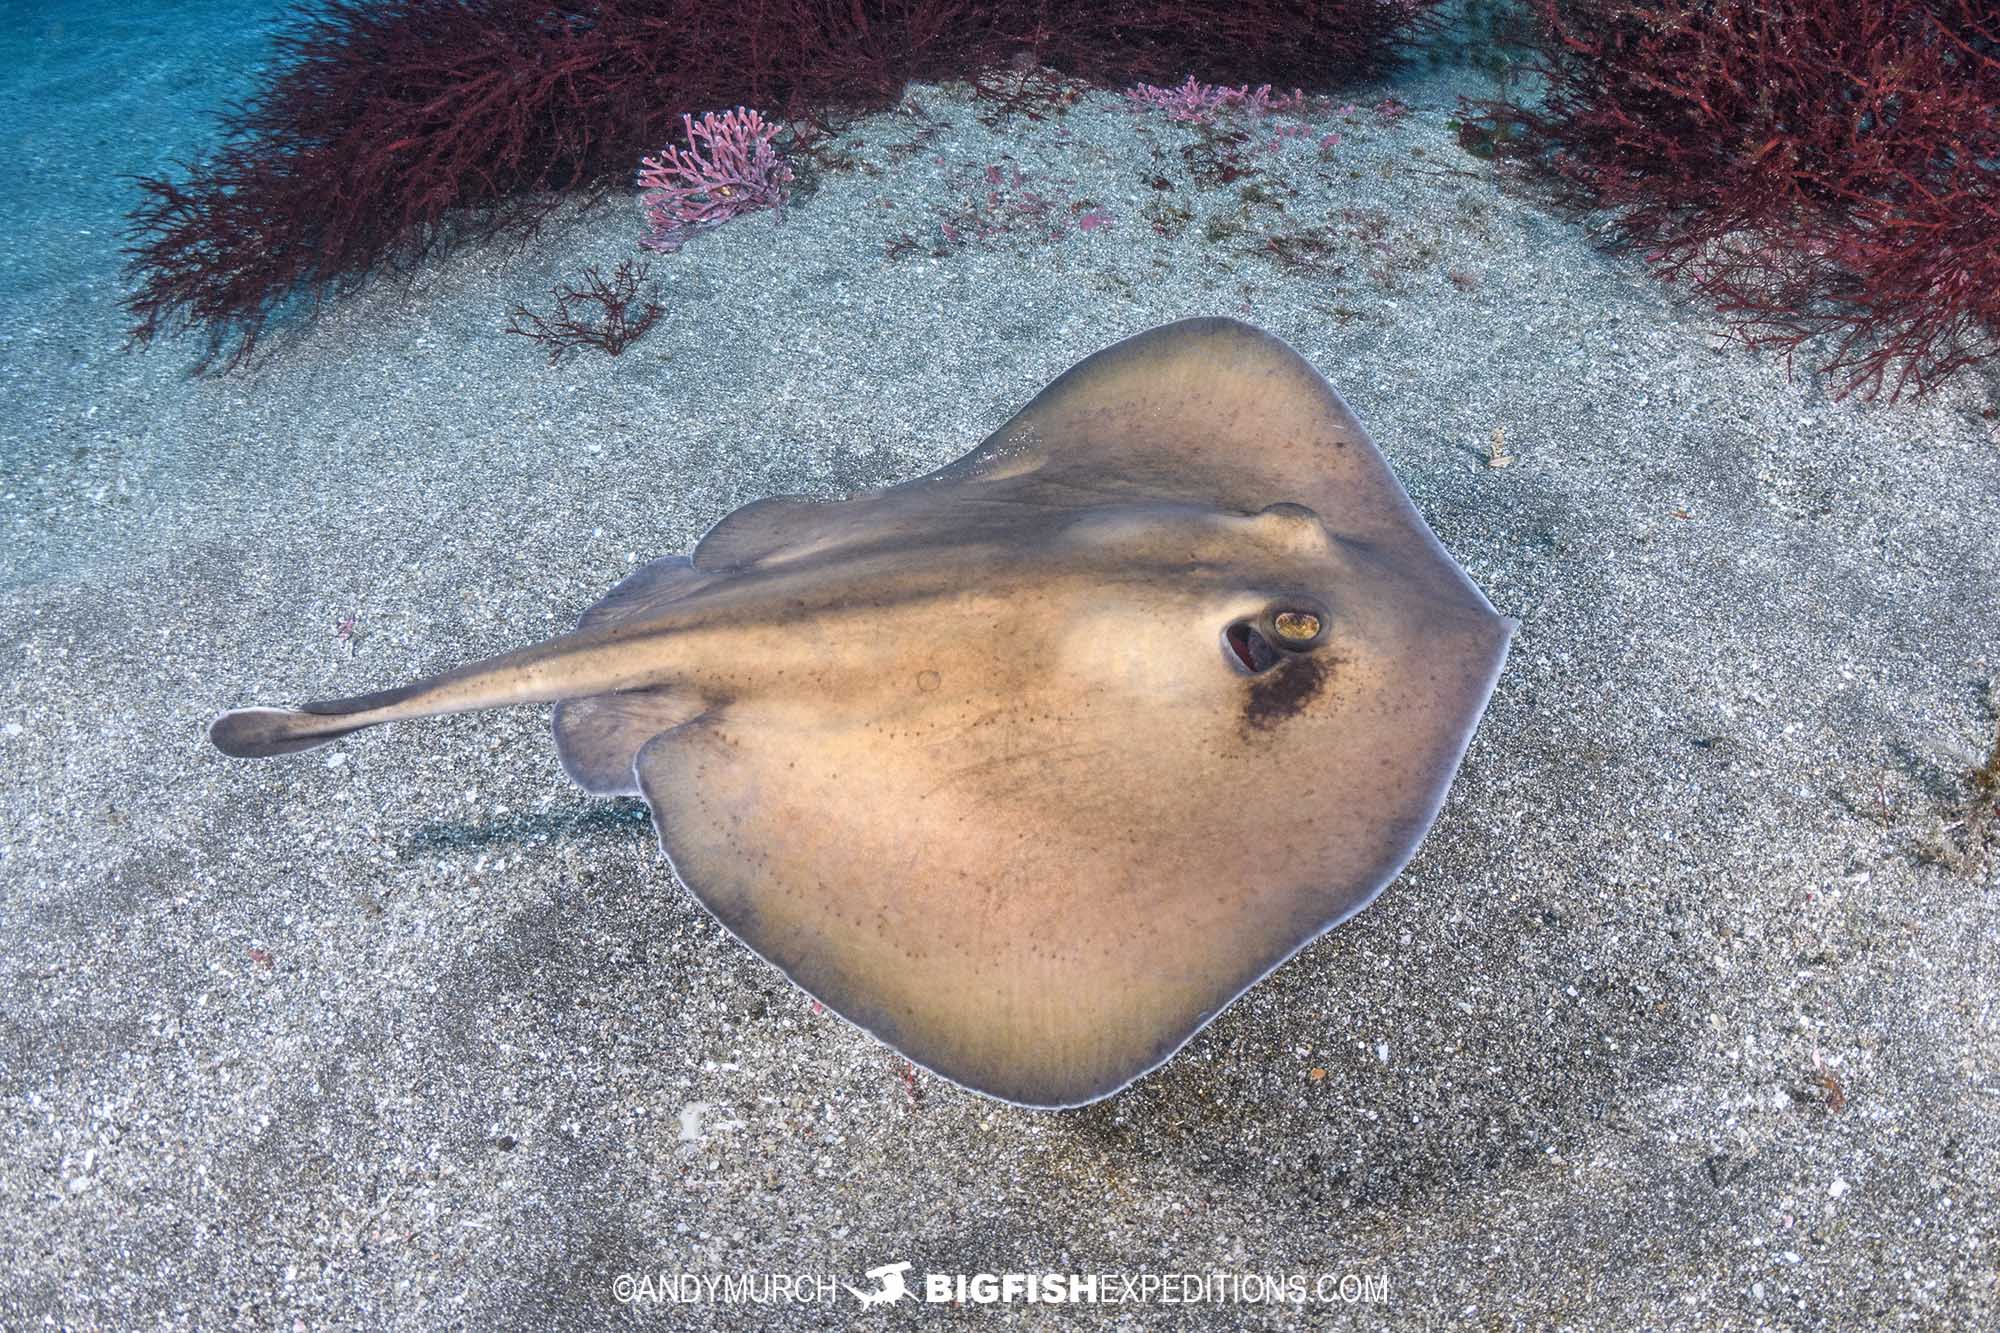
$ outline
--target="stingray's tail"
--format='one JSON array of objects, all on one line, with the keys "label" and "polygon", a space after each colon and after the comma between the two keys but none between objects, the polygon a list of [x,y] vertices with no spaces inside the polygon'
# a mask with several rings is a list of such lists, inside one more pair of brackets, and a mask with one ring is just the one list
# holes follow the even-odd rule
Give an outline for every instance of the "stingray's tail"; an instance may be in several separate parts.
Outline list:
[{"label": "stingray's tail", "polygon": [[360,717],[403,701],[416,691],[411,687],[350,698],[309,703],[297,708],[246,707],[222,713],[209,726],[209,738],[224,754],[237,758],[266,758],[304,751],[390,719]]},{"label": "stingray's tail", "polygon": [[677,632],[671,627],[633,629],[615,624],[578,632],[459,667],[397,688],[352,697],[306,703],[296,708],[249,707],[224,713],[209,726],[209,738],[224,754],[240,758],[263,758],[296,753],[382,723],[462,712],[572,699],[622,691],[651,689],[663,683],[662,639]]}]

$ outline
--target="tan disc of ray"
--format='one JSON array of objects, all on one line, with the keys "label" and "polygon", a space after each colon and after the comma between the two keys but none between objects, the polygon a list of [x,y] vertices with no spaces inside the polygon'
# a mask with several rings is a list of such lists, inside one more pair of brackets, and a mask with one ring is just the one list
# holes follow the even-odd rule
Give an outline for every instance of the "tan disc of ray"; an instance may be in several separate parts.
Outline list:
[{"label": "tan disc of ray", "polygon": [[[863,707],[834,669],[793,695],[743,699],[648,744],[637,767],[666,849],[683,879],[731,930],[833,1008],[930,1068],[984,1092],[1037,1106],[1087,1102],[1156,1065],[1245,987],[1369,898],[1397,871],[1430,821],[1496,671],[1507,630],[1430,537],[1358,425],[1323,380],[1277,340],[1226,322],[1203,321],[1138,338],[1080,364],[960,464],[883,494],[825,507],[790,502],[754,509],[730,541],[768,519],[760,562],[794,549],[920,551],[941,527],[961,542],[1039,529],[1042,511],[1205,498],[1242,511],[1306,497],[1343,541],[1296,550],[1288,523],[1255,520],[1175,583],[1171,525],[1114,527],[1057,566],[1120,565],[1129,580],[1061,579],[1038,567],[1018,587],[996,569],[978,593],[876,645],[885,690]],[[1316,675],[1281,716],[1256,716],[1244,678],[1222,669],[1216,635],[1235,587],[1285,585],[1334,587],[1334,636],[1320,654],[1279,669]]]}]

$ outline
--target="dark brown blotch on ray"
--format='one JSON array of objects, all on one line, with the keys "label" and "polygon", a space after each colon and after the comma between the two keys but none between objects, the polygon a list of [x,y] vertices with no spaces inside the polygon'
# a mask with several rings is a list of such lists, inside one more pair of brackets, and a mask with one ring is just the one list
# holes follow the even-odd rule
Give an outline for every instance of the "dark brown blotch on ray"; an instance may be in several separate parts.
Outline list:
[{"label": "dark brown blotch on ray", "polygon": [[1311,703],[1331,688],[1340,660],[1321,653],[1290,657],[1273,669],[1251,679],[1245,702],[1243,717],[1246,728],[1257,731],[1270,731],[1302,713]]}]

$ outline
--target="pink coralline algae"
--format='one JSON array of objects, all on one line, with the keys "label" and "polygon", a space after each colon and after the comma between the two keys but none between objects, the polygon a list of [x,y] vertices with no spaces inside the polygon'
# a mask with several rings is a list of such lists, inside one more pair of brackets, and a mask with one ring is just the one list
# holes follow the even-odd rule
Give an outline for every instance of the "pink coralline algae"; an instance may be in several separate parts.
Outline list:
[{"label": "pink coralline algae", "polygon": [[781,212],[793,174],[771,142],[779,131],[756,111],[740,107],[724,113],[705,112],[699,121],[682,115],[688,148],[666,147],[660,155],[643,159],[636,183],[645,192],[641,201],[650,233],[639,243],[650,250],[677,253],[692,231],[718,224],[739,215],[768,208]]},{"label": "pink coralline algae", "polygon": [[1138,82],[1123,93],[1132,110],[1164,110],[1173,121],[1206,122],[1219,110],[1240,110],[1255,116],[1296,106],[1303,101],[1303,95],[1298,89],[1289,94],[1273,95],[1269,83],[1252,90],[1246,85],[1234,87],[1200,84],[1190,75],[1182,85],[1172,88]]}]

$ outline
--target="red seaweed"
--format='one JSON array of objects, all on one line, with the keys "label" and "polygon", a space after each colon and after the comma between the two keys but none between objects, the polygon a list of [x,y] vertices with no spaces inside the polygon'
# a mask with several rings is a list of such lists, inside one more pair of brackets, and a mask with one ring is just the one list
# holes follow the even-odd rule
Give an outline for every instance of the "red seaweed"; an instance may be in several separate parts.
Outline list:
[{"label": "red seaweed", "polygon": [[607,280],[595,266],[585,266],[580,284],[560,285],[551,289],[556,305],[547,317],[520,305],[513,309],[506,332],[531,339],[543,346],[553,366],[569,351],[589,345],[615,357],[649,331],[666,312],[658,302],[641,299],[640,291],[650,269],[645,261],[634,267],[630,259],[621,261],[611,278]]},{"label": "red seaweed", "polygon": [[1817,368],[1837,380],[1836,394],[1921,394],[1958,369],[1993,358],[2000,327],[2000,10],[1982,0],[1530,0],[1544,28],[1537,63],[1547,88],[1540,106],[1482,103],[1474,143],[1540,164],[1565,186],[1568,203],[1612,212],[1615,239],[1640,247],[1666,279],[1684,279],[1714,306],[1744,343],[1794,354],[1809,341],[1832,348]]},{"label": "red seaweed", "polygon": [[995,69],[1045,67],[1107,87],[1185,76],[1319,88],[1380,71],[1438,0],[1012,0],[329,0],[295,12],[271,72],[248,101],[223,117],[223,147],[171,177],[144,178],[127,241],[135,344],[186,329],[207,335],[199,369],[242,365],[277,312],[347,294],[378,269],[402,267],[469,237],[534,226],[567,190],[630,188],[635,164],[673,138],[684,114],[747,104],[822,127],[828,114],[892,106],[907,81],[980,76]]}]

